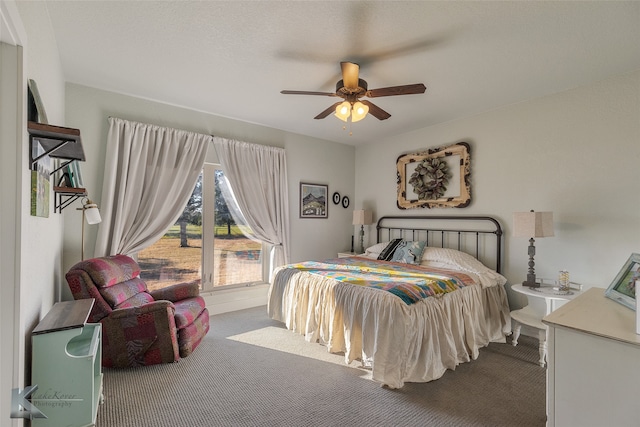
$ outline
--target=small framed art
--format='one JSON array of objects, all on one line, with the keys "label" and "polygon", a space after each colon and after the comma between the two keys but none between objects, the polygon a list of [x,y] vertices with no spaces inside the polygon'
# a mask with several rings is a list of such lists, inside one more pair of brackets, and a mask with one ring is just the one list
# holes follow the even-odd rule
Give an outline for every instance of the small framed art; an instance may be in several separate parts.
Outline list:
[{"label": "small framed art", "polygon": [[333,203],[337,205],[338,204],[340,204],[341,200],[341,196],[338,192],[334,192],[333,195]]},{"label": "small framed art", "polygon": [[633,310],[636,310],[636,284],[640,279],[640,254],[632,253],[627,261],[622,268],[606,291],[605,296]]},{"label": "small framed art", "polygon": [[300,183],[300,218],[327,218],[328,216],[327,202],[328,196],[328,186],[320,184]]},{"label": "small framed art", "polygon": [[350,201],[348,197],[346,196],[344,196],[341,202],[344,209],[345,207],[345,209],[349,207]]}]

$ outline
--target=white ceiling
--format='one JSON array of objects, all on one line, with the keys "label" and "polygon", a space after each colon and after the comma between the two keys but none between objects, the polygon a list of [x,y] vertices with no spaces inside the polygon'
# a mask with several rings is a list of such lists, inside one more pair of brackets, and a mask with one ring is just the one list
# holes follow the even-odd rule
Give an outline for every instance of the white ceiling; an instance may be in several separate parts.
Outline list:
[{"label": "white ceiling", "polygon": [[[640,69],[640,2],[535,2],[431,1],[427,2],[267,1],[46,1],[67,81],[163,102],[301,134],[354,145],[470,115],[597,81],[609,76]],[[340,76],[339,61],[352,61],[361,64],[360,77],[368,81],[369,89],[423,82],[427,88],[426,94],[378,98],[371,100],[393,116],[384,122],[370,116],[352,126],[352,137],[335,116],[316,121],[312,118],[336,101],[335,97],[282,95],[279,90],[333,91]]]}]

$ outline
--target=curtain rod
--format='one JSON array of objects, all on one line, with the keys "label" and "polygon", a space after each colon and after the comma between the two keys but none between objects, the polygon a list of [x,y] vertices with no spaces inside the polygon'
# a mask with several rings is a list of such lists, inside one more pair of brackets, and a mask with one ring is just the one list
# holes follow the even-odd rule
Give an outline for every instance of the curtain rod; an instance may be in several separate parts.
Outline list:
[{"label": "curtain rod", "polygon": [[[174,128],[164,125],[159,125],[150,123],[146,123],[135,120],[124,119],[122,118],[109,115],[108,119],[114,118],[119,120],[123,120],[134,123],[137,123],[145,125],[155,126],[178,130],[181,131],[188,132],[196,134],[202,134],[199,132],[182,129]],[[210,133],[210,137],[215,137],[215,135],[211,134]]]}]

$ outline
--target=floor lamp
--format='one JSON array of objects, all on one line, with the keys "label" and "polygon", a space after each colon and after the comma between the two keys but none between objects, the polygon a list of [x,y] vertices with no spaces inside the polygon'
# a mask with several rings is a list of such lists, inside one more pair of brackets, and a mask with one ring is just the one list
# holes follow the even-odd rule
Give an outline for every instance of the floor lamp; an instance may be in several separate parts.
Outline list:
[{"label": "floor lamp", "polygon": [[537,281],[534,268],[535,244],[534,238],[549,237],[554,236],[553,219],[553,212],[535,212],[532,210],[529,212],[515,212],[513,215],[513,237],[530,237],[528,250],[529,260],[528,265],[529,267],[526,281],[522,282],[524,286],[533,287],[540,287],[540,282]]},{"label": "floor lamp", "polygon": [[365,210],[355,210],[353,213],[353,225],[361,225],[360,234],[360,253],[364,253],[364,225],[369,225],[373,223],[373,216],[371,211]]},{"label": "floor lamp", "polygon": [[82,202],[82,207],[76,209],[82,211],[82,225],[81,260],[84,260],[84,234],[85,222],[90,225],[97,224],[101,222],[101,216],[97,204],[93,203],[90,199],[84,198]]}]

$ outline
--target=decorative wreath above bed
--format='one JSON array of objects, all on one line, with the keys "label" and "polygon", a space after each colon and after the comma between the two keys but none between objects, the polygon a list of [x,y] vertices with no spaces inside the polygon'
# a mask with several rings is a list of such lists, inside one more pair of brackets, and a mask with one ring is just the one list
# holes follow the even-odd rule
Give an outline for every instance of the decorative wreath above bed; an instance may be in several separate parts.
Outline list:
[{"label": "decorative wreath above bed", "polygon": [[405,209],[421,207],[432,208],[437,207],[441,208],[452,207],[462,208],[468,206],[471,200],[470,183],[470,145],[464,141],[449,146],[431,149],[422,152],[400,155],[397,160],[398,208]]},{"label": "decorative wreath above bed", "polygon": [[447,163],[438,158],[427,158],[418,164],[408,183],[413,186],[413,192],[418,195],[418,200],[433,200],[438,199],[444,196],[450,175]]}]

